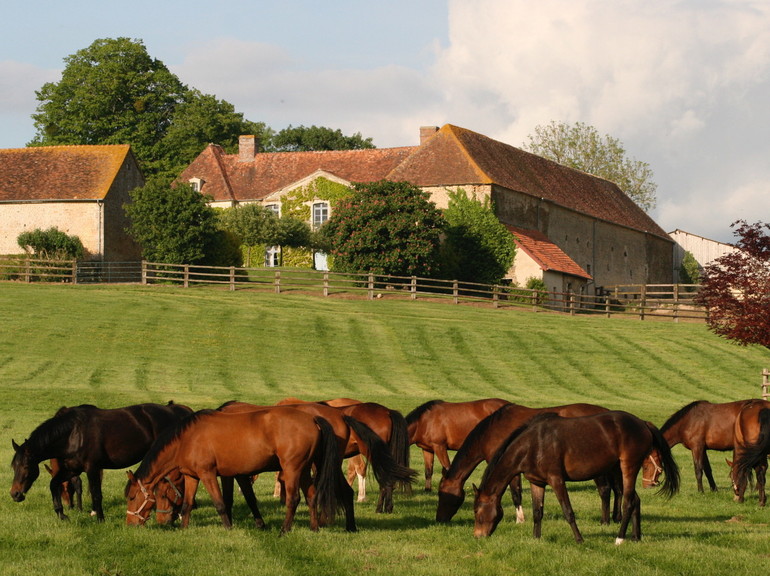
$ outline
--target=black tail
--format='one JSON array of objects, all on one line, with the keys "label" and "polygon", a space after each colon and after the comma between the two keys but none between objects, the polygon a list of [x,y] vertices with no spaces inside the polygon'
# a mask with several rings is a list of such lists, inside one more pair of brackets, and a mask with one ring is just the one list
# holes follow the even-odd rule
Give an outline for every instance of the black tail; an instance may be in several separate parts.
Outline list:
[{"label": "black tail", "polygon": [[411,490],[411,484],[418,473],[409,467],[410,462],[410,443],[407,422],[401,413],[396,410],[389,410],[392,427],[391,435],[389,443],[389,447],[392,455],[397,464],[401,466],[404,470],[408,470],[409,474],[405,477],[397,478],[397,481],[401,489],[407,490]]},{"label": "black tail", "polygon": [[653,447],[659,451],[661,461],[660,464],[663,470],[664,476],[663,482],[657,493],[670,498],[679,491],[680,481],[680,475],[678,466],[673,457],[669,446],[659,429],[650,422],[645,422],[653,437]]},{"label": "black tail", "polygon": [[341,464],[341,456],[339,452],[336,435],[331,425],[322,417],[313,418],[321,431],[321,444],[320,449],[316,454],[316,473],[314,481],[316,489],[316,504],[320,516],[330,522],[334,520],[337,508],[337,476],[340,472]]},{"label": "black tail", "polygon": [[345,415],[343,419],[364,444],[362,454],[368,459],[376,479],[381,486],[401,482],[411,482],[416,474],[415,471],[398,463],[391,453],[390,447],[365,424],[349,416]]},{"label": "black tail", "polygon": [[735,483],[740,484],[741,479],[746,483],[748,483],[753,468],[759,464],[767,455],[770,450],[770,409],[764,408],[758,413],[759,432],[756,443],[747,444],[741,454],[736,456],[733,466],[733,472]]}]

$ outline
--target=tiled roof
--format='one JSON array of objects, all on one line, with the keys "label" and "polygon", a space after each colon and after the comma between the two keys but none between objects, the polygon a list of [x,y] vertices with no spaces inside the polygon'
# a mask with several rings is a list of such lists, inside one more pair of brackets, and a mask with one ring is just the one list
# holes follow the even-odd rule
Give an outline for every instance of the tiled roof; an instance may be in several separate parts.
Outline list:
[{"label": "tiled roof", "polygon": [[320,170],[333,174],[349,182],[372,182],[384,179],[393,169],[414,151],[417,147],[409,147],[339,151],[263,153],[256,154],[253,160],[242,162],[237,154],[225,154],[221,147],[211,144],[180,174],[179,181],[186,181],[194,177],[202,177],[205,181],[202,192],[213,197],[215,201],[226,201],[234,199],[241,201],[257,200],[282,189]]},{"label": "tiled roof", "polygon": [[511,226],[506,226],[514,235],[517,245],[523,250],[545,271],[551,270],[591,280],[591,276],[585,271],[542,233],[535,230],[529,230]]},{"label": "tiled roof", "polygon": [[108,191],[130,151],[130,145],[98,145],[96,146],[66,146],[34,147],[0,150],[0,202],[38,201],[49,200],[90,200],[103,199]]}]

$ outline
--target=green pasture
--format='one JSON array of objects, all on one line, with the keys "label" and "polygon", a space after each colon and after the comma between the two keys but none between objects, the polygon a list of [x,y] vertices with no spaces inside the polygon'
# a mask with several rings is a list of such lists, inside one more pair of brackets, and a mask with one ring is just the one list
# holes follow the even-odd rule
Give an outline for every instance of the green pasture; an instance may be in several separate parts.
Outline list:
[{"label": "green pasture", "polygon": [[255,530],[242,498],[236,495],[235,527],[225,532],[203,488],[189,530],[125,527],[124,471],[105,471],[105,523],[97,524],[87,511],[70,513],[70,522],[58,522],[52,510],[44,472],[23,503],[10,500],[12,438],[19,442],[60,406],[91,403],[104,407],[173,400],[196,409],[214,407],[230,399],[269,404],[288,396],[314,400],[344,396],[379,402],[406,413],[424,401],[437,398],[456,401],[495,396],[535,407],[581,401],[627,410],[660,425],[673,411],[697,398],[720,402],[759,396],[762,368],[770,368],[770,353],[762,348],[743,348],[710,334],[703,324],[579,317],[443,303],[351,300],[195,288],[0,284],[0,461],[0,575],[281,575],[607,574],[746,574],[770,569],[770,510],[759,509],[754,492],[743,505],[733,503],[723,453],[710,453],[720,492],[697,494],[689,452],[680,446],[673,450],[683,476],[681,493],[668,501],[648,490],[641,491],[643,542],[614,546],[616,527],[599,526],[599,500],[592,483],[570,484],[570,493],[585,543],[577,545],[552,493],[548,491],[542,540],[533,540],[530,509],[525,525],[517,525],[506,495],[506,515],[495,534],[481,542],[472,536],[471,496],[450,525],[435,525],[436,495],[422,492],[422,458],[414,448],[411,463],[421,476],[412,495],[397,494],[394,515],[375,515],[376,481],[370,477],[368,501],[356,505],[359,533],[345,533],[341,522],[318,533],[309,532],[303,503],[291,534],[277,536],[284,510],[272,497],[272,478],[259,477],[255,487],[269,530]]}]

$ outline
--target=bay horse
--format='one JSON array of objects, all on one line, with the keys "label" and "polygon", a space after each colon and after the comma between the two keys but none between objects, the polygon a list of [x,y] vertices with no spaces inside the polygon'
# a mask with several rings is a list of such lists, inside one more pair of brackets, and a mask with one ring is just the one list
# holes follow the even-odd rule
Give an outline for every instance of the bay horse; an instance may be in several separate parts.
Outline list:
[{"label": "bay horse", "polygon": [[619,467],[623,489],[622,516],[615,544],[621,544],[626,537],[628,525],[632,523],[632,540],[641,540],[640,499],[636,491],[636,480],[644,459],[653,447],[658,449],[666,476],[660,491],[671,498],[679,489],[679,472],[666,441],[654,425],[623,411],[609,411],[584,417],[566,418],[550,413],[538,415],[514,432],[503,444],[486,469],[479,487],[474,487],[474,534],[477,538],[490,536],[502,518],[501,497],[515,474],[520,473],[530,482],[533,505],[533,537],[540,538],[546,485],[551,486],[560,504],[564,515],[572,530],[576,542],[580,543],[584,541],[577,525],[566,487],[566,481],[583,481],[611,474]]},{"label": "bay horse", "polygon": [[14,501],[21,502],[39,475],[39,462],[55,458],[61,467],[49,482],[54,511],[60,519],[66,520],[62,505],[61,490],[63,483],[84,472],[88,481],[93,510],[99,522],[104,520],[102,501],[102,470],[107,469],[118,469],[128,467],[140,461],[154,440],[165,428],[192,413],[191,408],[170,402],[165,405],[147,403],[112,409],[102,409],[88,404],[62,408],[51,418],[40,424],[20,446],[13,440],[14,456],[11,464],[14,471],[14,476],[10,492]]},{"label": "bay horse", "polygon": [[[607,408],[593,404],[579,403],[540,408],[536,408],[510,403],[499,409],[479,423],[469,434],[440,482],[436,522],[449,522],[459,509],[465,498],[465,483],[479,464],[483,461],[490,462],[503,443],[513,432],[532,418],[540,414],[553,413],[563,417],[578,417],[607,412]],[[612,516],[615,521],[620,521],[620,490],[616,473],[606,477],[599,477],[595,479],[602,503],[602,524],[610,524],[610,506],[611,492],[616,493]],[[516,512],[516,523],[523,523],[522,490],[520,475],[513,475],[510,485],[510,490]]]},{"label": "bay horse", "polygon": [[[62,504],[70,509],[76,508],[82,511],[82,481],[79,475],[73,475],[70,479],[63,482],[60,489],[61,493]],[[44,464],[44,466],[52,478],[56,476],[61,467],[57,458],[50,459],[50,464]]]},{"label": "bay horse", "polygon": [[[319,529],[319,509],[324,519],[333,520],[336,510],[339,485],[345,484],[340,468],[341,462],[333,429],[325,419],[287,407],[272,407],[268,410],[229,413],[216,410],[202,410],[189,417],[154,443],[137,470],[130,474],[126,489],[127,515],[147,513],[155,486],[176,469],[184,475],[184,497],[181,525],[184,529],[189,525],[190,513],[199,482],[203,483],[225,528],[233,526],[216,477],[233,477],[251,475],[267,471],[281,471],[286,491],[286,510],[281,535],[291,530],[302,490],[308,505],[311,531]],[[346,516],[346,531],[356,531],[354,518]],[[314,466],[316,471],[314,478],[311,471]]]},{"label": "bay horse", "polygon": [[424,403],[407,414],[406,418],[410,444],[416,444],[422,451],[424,463],[425,492],[432,492],[432,480],[434,464],[434,456],[438,458],[444,472],[450,468],[449,450],[458,451],[468,435],[479,422],[509,402],[498,397],[465,402],[449,402],[441,400],[432,400]]},{"label": "bay horse", "polygon": [[[744,407],[754,400],[743,400],[724,403],[713,403],[703,400],[698,400],[685,405],[669,417],[660,429],[671,448],[680,443],[690,451],[691,450],[698,492],[704,492],[703,475],[705,474],[711,491],[718,490],[706,450],[728,451],[734,449],[734,433],[736,418]],[[644,487],[656,486],[662,469],[656,464],[658,455],[654,450],[645,461],[642,477]]]},{"label": "bay horse", "polygon": [[765,506],[766,502],[765,486],[768,463],[767,457],[770,452],[770,402],[763,400],[754,400],[743,406],[736,419],[734,429],[734,444],[733,461],[731,465],[731,476],[735,499],[739,502],[744,502],[744,494],[749,481],[752,469],[756,471],[759,506]]}]

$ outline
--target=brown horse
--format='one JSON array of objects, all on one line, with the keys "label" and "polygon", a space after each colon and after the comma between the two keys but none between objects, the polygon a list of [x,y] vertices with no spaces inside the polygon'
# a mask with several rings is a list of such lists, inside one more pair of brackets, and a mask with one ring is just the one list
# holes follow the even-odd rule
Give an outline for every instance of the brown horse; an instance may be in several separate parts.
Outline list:
[{"label": "brown horse", "polygon": [[[477,466],[483,461],[490,462],[505,440],[517,429],[538,414],[553,413],[563,417],[578,417],[596,414],[609,411],[602,406],[581,403],[542,408],[533,408],[511,403],[502,407],[479,423],[467,437],[440,483],[438,504],[436,516],[437,522],[449,522],[459,509],[465,498],[465,483]],[[616,521],[620,520],[619,486],[615,477],[597,477],[596,482],[602,502],[602,524],[610,523],[610,492],[615,490],[615,502],[612,516]],[[520,475],[513,475],[510,489],[516,511],[517,522],[521,523],[525,520],[522,505],[522,492]]]},{"label": "brown horse", "polygon": [[448,450],[458,451],[468,435],[479,422],[509,402],[498,397],[466,402],[448,402],[441,400],[433,400],[425,403],[412,410],[406,417],[410,443],[415,444],[422,450],[424,462],[425,492],[432,492],[432,479],[434,464],[434,456],[438,458],[444,472],[449,469],[451,463],[448,454]]},{"label": "brown horse", "polygon": [[485,471],[479,488],[474,487],[475,498],[474,505],[475,524],[474,534],[477,538],[491,535],[502,518],[501,497],[515,474],[522,473],[530,483],[533,503],[534,537],[540,538],[545,486],[552,486],[577,543],[584,541],[577,526],[566,486],[566,481],[583,481],[611,474],[619,468],[623,487],[622,516],[615,544],[621,544],[625,538],[629,522],[632,522],[632,540],[641,540],[640,500],[635,488],[637,476],[644,459],[654,446],[661,453],[661,464],[667,474],[661,490],[670,497],[678,491],[679,473],[667,443],[656,427],[626,412],[610,411],[588,416],[573,418],[563,418],[555,414],[538,415],[516,431],[506,440]]},{"label": "brown horse", "polygon": [[[339,487],[345,483],[340,470],[341,462],[333,429],[325,420],[288,407],[274,407],[268,410],[235,413],[207,410],[198,412],[181,423],[178,427],[155,442],[135,473],[130,474],[126,492],[128,514],[144,514],[155,487],[166,475],[177,469],[184,475],[184,502],[182,508],[182,527],[187,527],[198,483],[203,482],[225,527],[232,526],[216,476],[234,477],[281,470],[286,492],[286,512],[281,534],[291,529],[302,490],[309,506],[311,530],[318,530],[318,509],[327,520],[332,520],[336,510]],[[354,519],[348,515],[346,525],[347,531],[356,531]],[[316,470],[315,479],[310,472],[314,465]]]},{"label": "brown horse", "polygon": [[[73,475],[70,479],[63,482],[61,486],[61,498],[63,506],[71,509],[76,508],[82,511],[82,481],[79,475]],[[44,466],[52,478],[56,476],[61,467],[57,458],[50,459],[50,464],[44,464]]]},{"label": "brown horse", "polygon": [[765,506],[766,502],[765,486],[768,463],[767,457],[770,452],[770,402],[762,400],[754,400],[744,406],[739,413],[734,425],[734,449],[731,475],[736,502],[744,502],[744,494],[750,478],[751,470],[755,469],[757,480],[757,486],[760,506]]},{"label": "brown horse", "polygon": [[[736,418],[744,406],[753,400],[743,400],[725,403],[716,403],[700,400],[686,405],[670,416],[660,429],[671,448],[680,443],[691,452],[695,471],[698,492],[704,492],[703,475],[705,474],[711,490],[716,492],[717,488],[706,450],[728,451],[734,448],[734,433]],[[662,469],[657,465],[658,455],[654,450],[645,461],[642,477],[644,487],[656,486]]]},{"label": "brown horse", "polygon": [[93,509],[98,520],[103,522],[104,516],[102,506],[102,470],[107,469],[118,469],[133,465],[140,461],[161,431],[193,412],[190,408],[170,402],[166,405],[154,404],[142,404],[114,409],[101,409],[91,405],[84,405],[61,409],[51,418],[39,425],[22,445],[12,442],[15,453],[12,462],[14,477],[11,489],[11,496],[16,503],[23,501],[27,492],[39,475],[39,465],[41,461],[56,458],[61,467],[50,483],[50,487],[54,509],[59,518],[65,519],[61,497],[61,485],[84,471],[88,480]]}]

